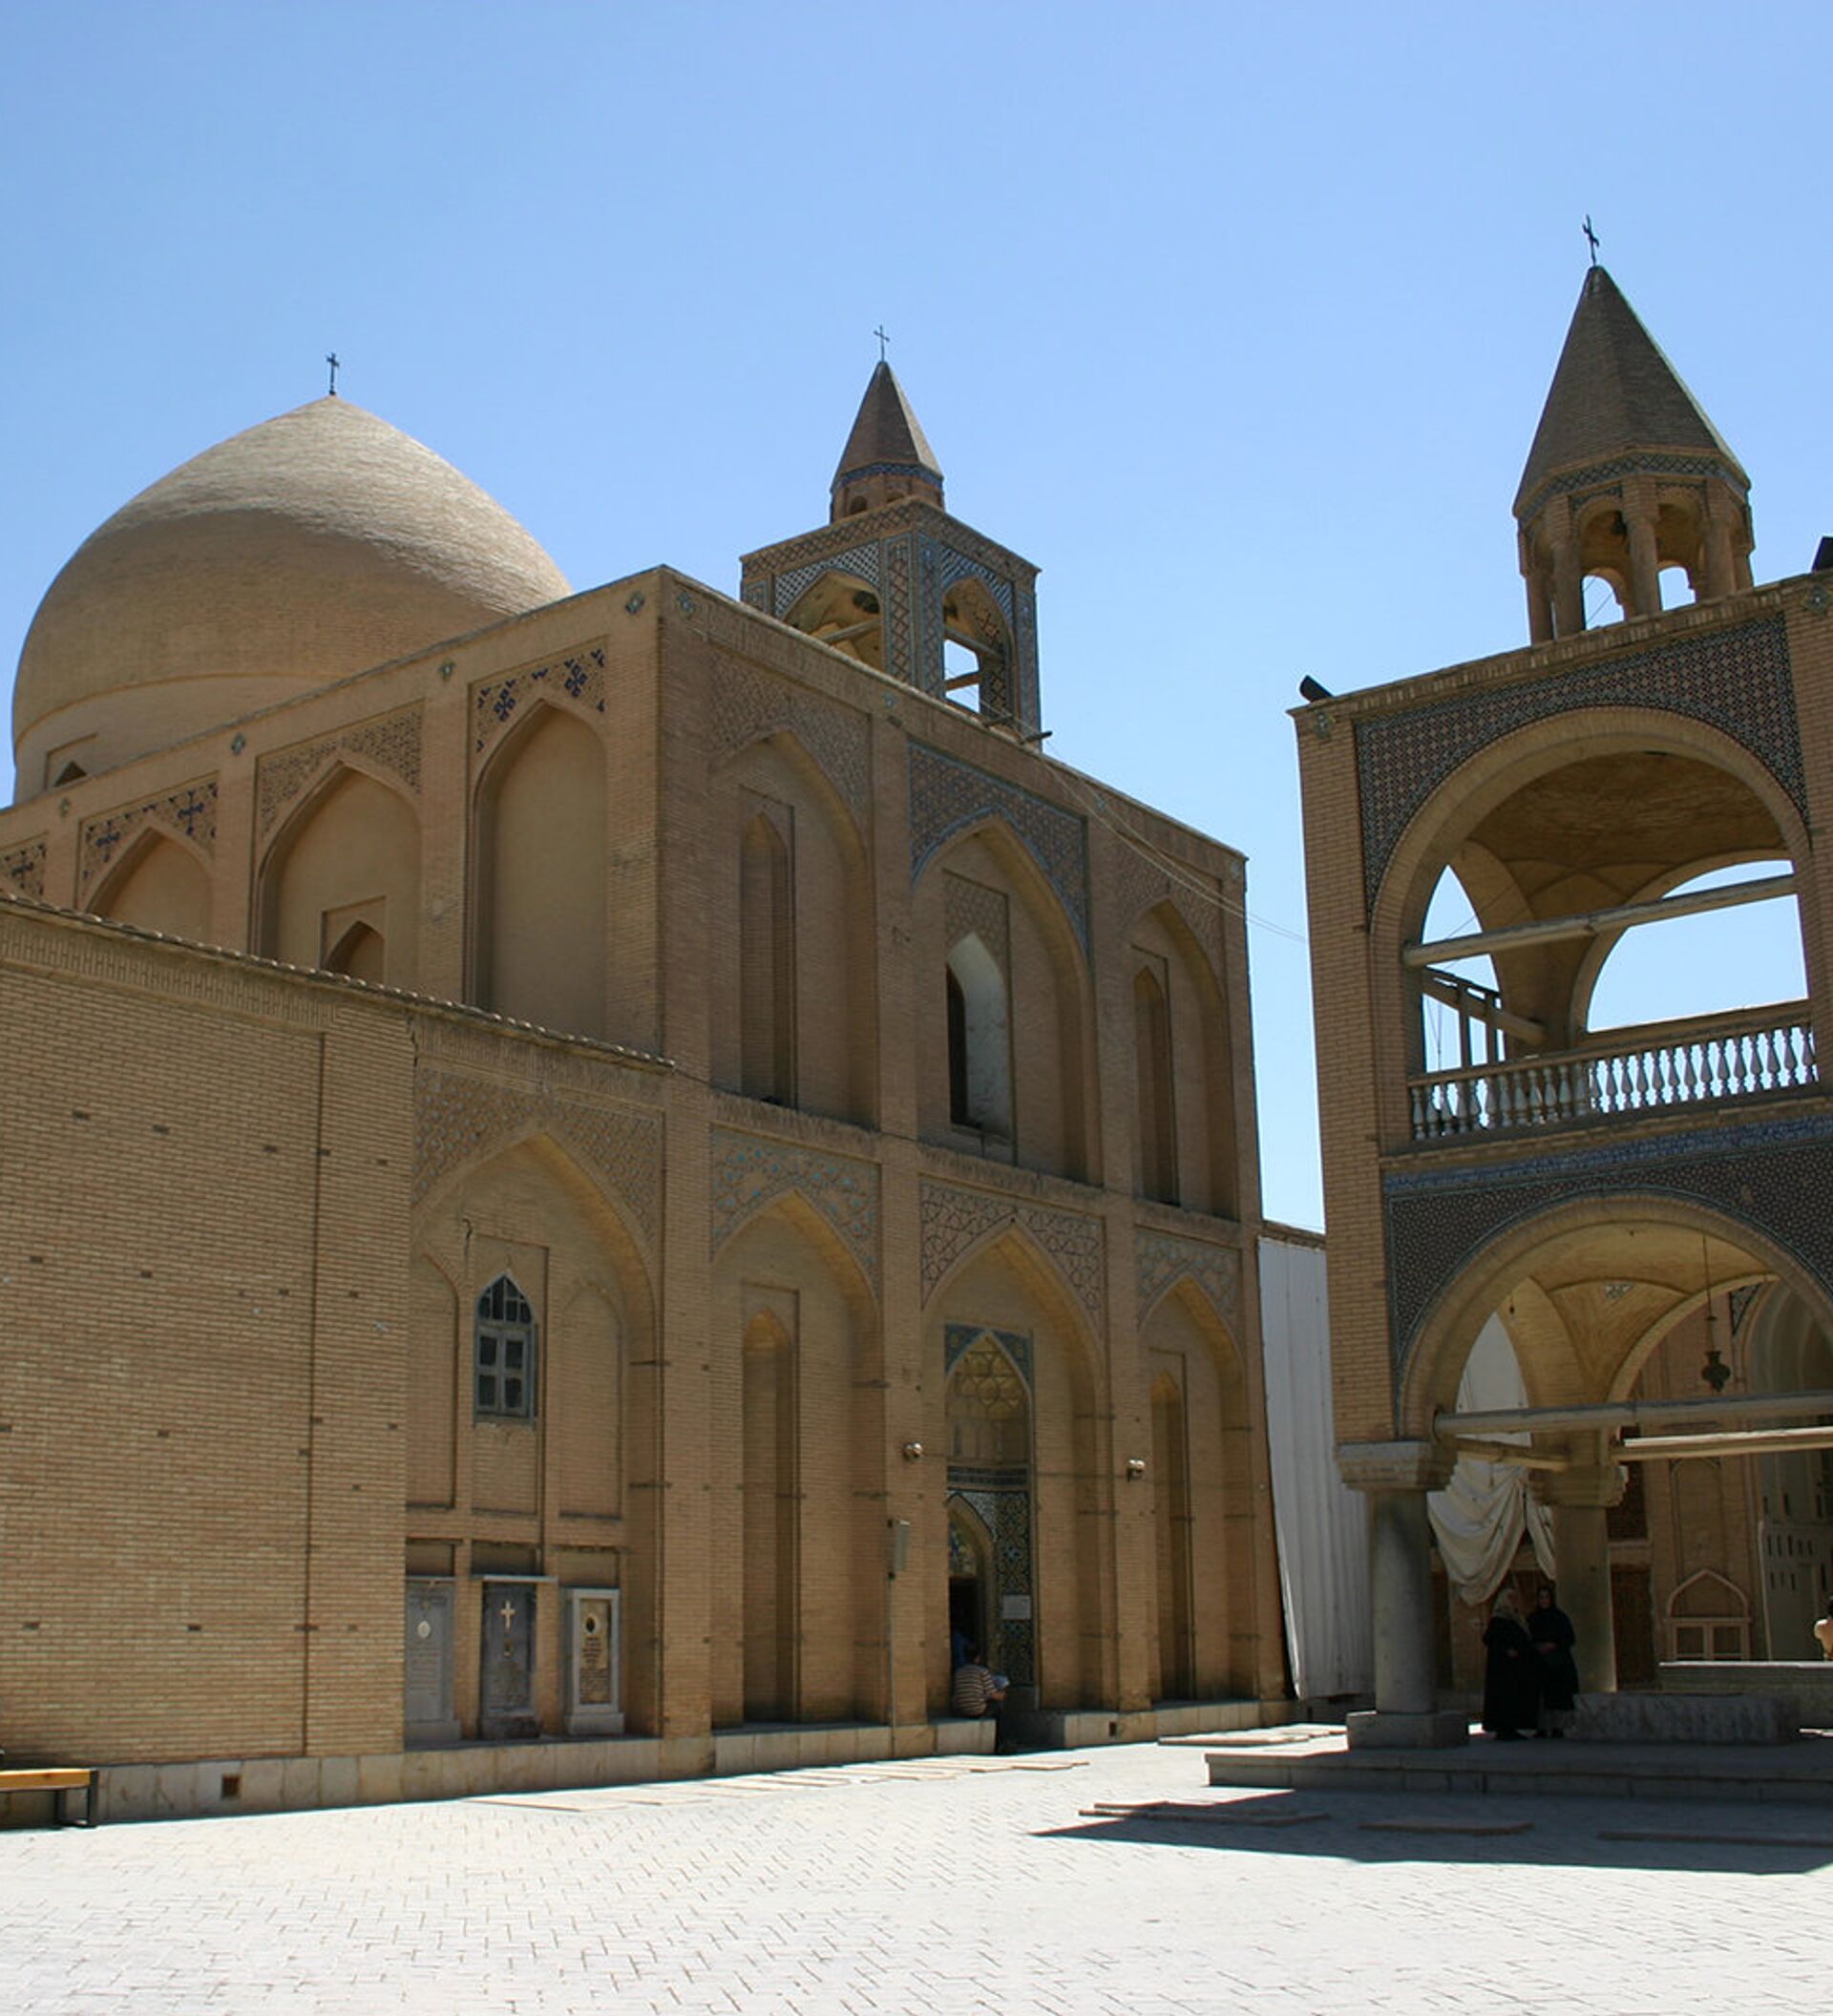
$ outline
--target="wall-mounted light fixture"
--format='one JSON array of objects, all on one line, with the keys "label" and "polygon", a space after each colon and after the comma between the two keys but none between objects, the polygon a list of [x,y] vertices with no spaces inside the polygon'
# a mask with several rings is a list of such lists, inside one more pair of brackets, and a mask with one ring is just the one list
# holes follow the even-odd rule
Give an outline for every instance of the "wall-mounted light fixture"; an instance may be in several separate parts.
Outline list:
[{"label": "wall-mounted light fixture", "polygon": [[1130,1481],[1137,1481],[1145,1477],[1147,1468],[1146,1460],[1136,1457],[1126,1460],[1126,1477]]},{"label": "wall-mounted light fixture", "polygon": [[916,1461],[921,1460],[924,1454],[924,1448],[920,1440],[908,1440],[902,1446],[902,1455],[907,1461]]}]

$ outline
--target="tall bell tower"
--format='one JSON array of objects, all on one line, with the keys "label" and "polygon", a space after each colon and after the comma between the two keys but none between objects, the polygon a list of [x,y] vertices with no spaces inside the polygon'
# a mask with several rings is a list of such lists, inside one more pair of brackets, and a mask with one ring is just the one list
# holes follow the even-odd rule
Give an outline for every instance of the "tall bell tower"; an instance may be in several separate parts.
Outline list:
[{"label": "tall bell tower", "polygon": [[1036,567],[951,514],[945,508],[942,470],[893,369],[882,359],[874,368],[833,477],[827,526],[743,556],[742,599],[891,677],[979,716],[989,726],[1032,742],[1041,739],[1035,602]]},{"label": "tall bell tower", "polygon": [[1659,575],[1668,566],[1684,568],[1696,598],[1717,598],[1751,586],[1752,533],[1748,475],[1602,265],[1592,264],[1586,277],[1514,501],[1532,640],[1570,636],[1585,628],[1584,581],[1592,575],[1606,580],[1626,617],[1657,614],[1662,607]]}]

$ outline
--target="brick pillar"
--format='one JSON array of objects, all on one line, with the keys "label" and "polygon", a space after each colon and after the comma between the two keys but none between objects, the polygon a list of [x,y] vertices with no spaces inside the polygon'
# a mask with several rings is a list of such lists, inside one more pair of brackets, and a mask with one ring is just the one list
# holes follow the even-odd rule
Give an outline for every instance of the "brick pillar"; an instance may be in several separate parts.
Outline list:
[{"label": "brick pillar", "polygon": [[1581,1692],[1613,1692],[1617,1689],[1608,1532],[1608,1509],[1621,1499],[1626,1481],[1625,1470],[1615,1462],[1596,1462],[1564,1472],[1535,1473],[1531,1486],[1537,1498],[1551,1509],[1559,1603],[1572,1622],[1576,1635],[1575,1651]]}]

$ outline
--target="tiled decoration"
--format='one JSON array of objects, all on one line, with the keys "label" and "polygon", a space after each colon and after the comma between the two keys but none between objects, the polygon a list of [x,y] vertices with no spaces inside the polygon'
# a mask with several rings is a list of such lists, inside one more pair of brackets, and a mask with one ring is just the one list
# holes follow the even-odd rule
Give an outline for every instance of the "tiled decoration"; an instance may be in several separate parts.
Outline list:
[{"label": "tiled decoration", "polygon": [[1026,849],[1060,899],[1085,951],[1089,945],[1086,830],[1084,821],[1014,785],[913,740],[909,745],[911,867],[913,884],[935,854],[953,837],[989,816],[999,818]]},{"label": "tiled decoration", "polygon": [[0,881],[16,893],[38,899],[44,898],[47,839],[39,835],[0,851]]},{"label": "tiled decoration", "polygon": [[[1034,1586],[1030,1466],[1028,1462],[976,1463],[951,1460],[946,1470],[949,1493],[970,1506],[992,1540],[992,1589],[989,1593],[994,1643],[986,1648],[988,1664],[1023,1685],[1035,1678],[1035,1623],[1031,1617],[1004,1617],[1006,1597],[1032,1598]],[[1032,1340],[1026,1335],[968,1323],[944,1326],[944,1353],[951,1408],[959,1400],[979,1417],[995,1420],[1029,1416],[1033,1374]],[[976,1565],[968,1555],[967,1572]]]},{"label": "tiled decoration", "polygon": [[258,838],[264,842],[285,812],[332,762],[343,756],[357,756],[398,781],[411,795],[418,795],[421,770],[421,710],[417,705],[342,730],[338,734],[274,752],[259,759],[256,790]]},{"label": "tiled decoration", "polygon": [[922,1296],[926,1302],[958,1259],[990,1232],[1010,1222],[1022,1228],[1054,1264],[1090,1319],[1095,1337],[1106,1337],[1105,1243],[1101,1221],[987,1192],[968,1189],[924,1178],[920,1184]]},{"label": "tiled decoration", "polygon": [[880,584],[880,550],[875,539],[806,563],[776,576],[773,584],[774,606],[771,614],[786,619],[810,587],[828,574],[834,573],[855,577],[875,590]]},{"label": "tiled decoration", "polygon": [[78,901],[88,896],[141,829],[150,826],[185,839],[208,856],[214,850],[217,830],[218,782],[213,775],[139,804],[115,809],[84,822],[78,847]]},{"label": "tiled decoration", "polygon": [[1639,453],[1593,463],[1545,478],[1517,507],[1517,516],[1524,519],[1533,515],[1549,498],[1617,482],[1626,476],[1645,474],[1718,478],[1742,493],[1745,481],[1729,465],[1712,457],[1673,453]]},{"label": "tiled decoration", "polygon": [[417,1205],[450,1173],[481,1152],[506,1145],[533,1131],[546,1132],[573,1151],[626,1208],[645,1240],[654,1246],[659,1228],[663,1134],[659,1115],[583,1103],[542,1091],[527,1091],[496,1081],[423,1068],[415,1078],[416,1157],[413,1194]]},{"label": "tiled decoration", "polygon": [[909,683],[916,683],[912,619],[911,549],[913,541],[907,536],[885,542],[885,577],[882,612],[884,664],[885,672]]},{"label": "tiled decoration", "polygon": [[605,714],[606,647],[599,643],[580,646],[577,651],[474,685],[471,691],[472,750],[474,765],[490,750],[520,711],[539,700],[590,716]]},{"label": "tiled decoration", "polygon": [[724,760],[769,732],[788,731],[797,738],[847,806],[862,830],[868,826],[871,798],[869,724],[862,714],[750,667],[722,659],[716,668],[713,694],[713,736],[717,760]]},{"label": "tiled decoration", "polygon": [[1683,636],[1587,668],[1563,668],[1542,678],[1495,683],[1355,724],[1367,903],[1372,909],[1394,850],[1411,818],[1460,766],[1497,740],[1532,723],[1591,708],[1633,707],[1674,713],[1709,724],[1737,742],[1768,769],[1806,818],[1804,784],[1784,621],[1771,615],[1706,635]]},{"label": "tiled decoration", "polygon": [[944,937],[951,951],[959,940],[970,934],[978,937],[1010,985],[1009,920],[1007,900],[1003,892],[944,872]]},{"label": "tiled decoration", "polygon": [[1401,1169],[1383,1177],[1389,1307],[1397,1367],[1403,1366],[1435,1302],[1487,1244],[1506,1229],[1556,1207],[1588,1198],[1670,1197],[1696,1203],[1789,1249],[1833,1297],[1833,1119],[1815,1115],[1716,1126],[1526,1157],[1499,1168]]},{"label": "tiled decoration", "polygon": [[711,1133],[710,1250],[714,1254],[739,1226],[767,1205],[792,1192],[800,1195],[827,1220],[874,1289],[878,1278],[879,1174],[874,1165],[716,1127]]},{"label": "tiled decoration", "polygon": [[1180,1278],[1189,1277],[1200,1288],[1232,1332],[1238,1326],[1240,1308],[1240,1258],[1235,1250],[1183,1237],[1142,1228],[1135,1234],[1135,1264],[1138,1317],[1142,1324],[1166,1292]]}]

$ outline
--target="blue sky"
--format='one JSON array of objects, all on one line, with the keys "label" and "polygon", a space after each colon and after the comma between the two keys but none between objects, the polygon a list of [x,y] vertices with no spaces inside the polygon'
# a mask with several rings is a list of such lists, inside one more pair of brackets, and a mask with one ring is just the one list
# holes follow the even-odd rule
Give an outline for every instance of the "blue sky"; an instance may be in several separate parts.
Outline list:
[{"label": "blue sky", "polygon": [[[1527,637],[1508,507],[1583,272],[1588,211],[1615,278],[1753,474],[1759,579],[1801,571],[1832,520],[1821,9],[1620,8],[1052,6],[102,5],[7,3],[0,96],[6,481],[0,487],[0,666],[11,668],[40,595],[73,548],[127,497],[211,442],[322,392],[327,349],[345,359],[340,389],[443,452],[524,521],[581,588],[664,559],[732,592],[740,552],[814,524],[883,326],[961,516],[1039,562],[1043,693],[1052,753],[1247,850],[1267,1208],[1319,1223],[1297,798],[1289,707],[1304,672],[1341,691],[1513,646]],[[1786,935],[1753,913],[1712,922],[1624,996],[1623,1019],[1672,1012],[1689,985],[1790,992]]]}]

